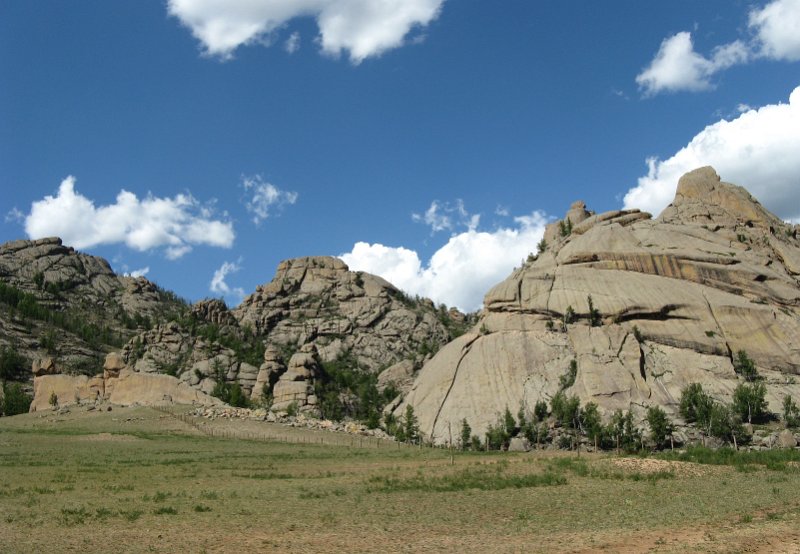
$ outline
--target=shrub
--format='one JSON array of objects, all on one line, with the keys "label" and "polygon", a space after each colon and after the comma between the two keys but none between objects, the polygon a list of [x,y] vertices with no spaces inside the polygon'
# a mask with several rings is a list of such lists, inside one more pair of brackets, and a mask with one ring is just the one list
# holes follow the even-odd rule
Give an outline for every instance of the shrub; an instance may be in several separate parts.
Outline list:
[{"label": "shrub", "polygon": [[750,384],[739,384],[734,391],[733,398],[733,408],[736,413],[742,420],[746,419],[748,423],[752,423],[753,419],[759,420],[764,419],[767,414],[766,387],[762,382]]},{"label": "shrub", "polygon": [[682,390],[679,407],[680,415],[689,423],[696,422],[704,426],[708,424],[711,413],[711,409],[714,403],[710,396],[705,393],[699,383],[692,383]]},{"label": "shrub", "polygon": [[0,348],[0,380],[4,381],[11,380],[17,380],[24,377],[28,364],[27,360],[12,347],[4,346]]},{"label": "shrub", "polygon": [[548,412],[547,403],[542,400],[538,400],[535,405],[534,410],[534,414],[538,422],[540,422],[547,418]]},{"label": "shrub", "polygon": [[19,383],[10,383],[3,386],[4,395],[2,408],[5,415],[10,416],[26,413],[28,412],[33,398],[24,391]]},{"label": "shrub", "polygon": [[591,295],[588,295],[587,299],[589,310],[589,317],[590,325],[593,327],[599,326],[601,323],[601,315],[598,309],[594,305],[593,300]]},{"label": "shrub", "polygon": [[576,378],[578,369],[577,362],[574,358],[570,363],[567,372],[559,378],[559,386],[560,390],[564,390],[574,385]]},{"label": "shrub", "polygon": [[516,430],[516,421],[507,406],[503,416],[503,427],[506,434],[510,437],[514,435]]},{"label": "shrub", "polygon": [[741,419],[732,406],[713,402],[708,427],[709,434],[713,436],[727,441],[731,441],[736,445],[746,441],[747,437]]},{"label": "shrub", "polygon": [[790,395],[785,395],[783,402],[783,417],[786,427],[792,428],[800,426],[800,410]]},{"label": "shrub", "polygon": [[472,434],[472,430],[465,417],[462,421],[460,436],[460,448],[465,451],[469,449],[471,442]]},{"label": "shrub", "polygon": [[415,443],[420,441],[418,421],[414,413],[413,407],[409,404],[407,404],[403,424],[404,437],[406,442]]},{"label": "shrub", "polygon": [[627,452],[634,452],[639,449],[641,440],[641,434],[634,424],[632,412],[623,413],[620,409],[613,414],[605,433],[614,440],[617,449],[622,449]]},{"label": "shrub", "polygon": [[661,448],[666,444],[667,438],[671,436],[674,430],[673,424],[669,420],[665,412],[659,406],[652,406],[647,409],[646,419],[650,430],[650,438],[655,444],[657,448]]},{"label": "shrub", "polygon": [[564,327],[573,323],[575,319],[575,312],[571,305],[567,307],[567,308],[563,316],[563,323]]},{"label": "shrub", "polygon": [[577,396],[567,397],[563,391],[559,391],[551,400],[551,411],[553,416],[559,424],[565,427],[573,429],[578,428],[580,421],[580,401]]},{"label": "shrub", "polygon": [[586,433],[588,438],[593,442],[596,448],[598,447],[602,439],[603,433],[603,427],[597,404],[590,402],[584,407],[582,415],[582,426]]},{"label": "shrub", "polygon": [[55,408],[59,405],[58,395],[54,392],[56,391],[52,391],[49,397],[49,405]]},{"label": "shrub", "polygon": [[537,254],[541,254],[547,250],[548,245],[547,241],[543,238],[537,244]]},{"label": "shrub", "polygon": [[739,350],[733,364],[735,372],[740,375],[741,375],[749,382],[756,381],[759,377],[757,370],[753,361],[744,350]]},{"label": "shrub", "polygon": [[297,402],[293,401],[287,406],[286,410],[286,414],[289,416],[296,416],[299,412],[299,407]]},{"label": "shrub", "polygon": [[335,420],[340,420],[349,417],[363,421],[368,425],[377,424],[384,406],[397,396],[398,392],[395,386],[388,386],[382,392],[377,389],[377,374],[363,369],[355,356],[350,352],[343,352],[335,360],[323,363],[323,377],[315,382],[315,393],[319,400],[319,407],[324,418]]}]

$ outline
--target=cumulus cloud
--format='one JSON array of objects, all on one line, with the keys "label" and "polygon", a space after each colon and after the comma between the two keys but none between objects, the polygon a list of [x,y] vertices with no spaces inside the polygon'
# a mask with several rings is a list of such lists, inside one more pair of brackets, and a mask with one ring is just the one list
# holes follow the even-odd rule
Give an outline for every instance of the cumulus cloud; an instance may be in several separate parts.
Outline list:
[{"label": "cumulus cloud", "polygon": [[290,191],[284,191],[270,183],[264,181],[260,175],[256,175],[252,177],[243,177],[242,181],[242,185],[248,196],[245,201],[245,206],[248,212],[253,214],[253,222],[257,225],[270,216],[270,210],[280,210],[286,205],[295,204],[298,198],[298,193]]},{"label": "cumulus cloud", "polygon": [[778,60],[796,61],[800,60],[800,0],[777,0],[767,5],[762,10],[756,9],[752,10],[749,15],[749,27],[755,32],[759,54],[765,57]]},{"label": "cumulus cloud", "polygon": [[756,59],[766,59],[792,61],[800,61],[800,0],[775,0],[761,9],[755,8],[748,13],[748,25],[753,37],[714,47],[710,57],[705,57],[694,50],[690,32],[680,32],[664,40],[650,65],[636,77],[637,84],[647,97],[663,92],[690,91],[702,91],[714,88],[711,78],[717,73],[732,66]]},{"label": "cumulus cloud", "polygon": [[410,294],[417,294],[465,311],[474,311],[481,307],[484,294],[494,285],[506,278],[512,269],[536,249],[536,245],[543,235],[547,219],[544,213],[538,211],[526,216],[514,218],[514,225],[488,232],[471,229],[451,236],[447,243],[437,250],[427,263],[423,264],[418,253],[407,248],[357,242],[351,251],[340,256],[353,271],[364,271],[379,275]]},{"label": "cumulus cloud", "polygon": [[768,209],[787,220],[800,220],[800,117],[800,86],[791,93],[788,103],[771,104],[760,108],[747,110],[731,121],[721,120],[700,131],[688,144],[666,160],[648,159],[649,170],[647,175],[639,178],[637,186],[629,190],[623,199],[626,208],[639,208],[657,214],[673,200],[678,179],[686,172],[701,166],[712,165],[724,180],[745,186]]},{"label": "cumulus cloud", "polygon": [[209,290],[213,293],[228,297],[234,297],[237,303],[241,301],[245,295],[243,288],[239,287],[231,287],[226,281],[227,277],[231,274],[238,272],[241,268],[240,264],[241,260],[238,262],[224,262],[214,273],[210,283]]},{"label": "cumulus cloud", "polygon": [[714,74],[735,64],[747,61],[750,56],[749,50],[742,41],[738,41],[716,48],[709,59],[694,51],[690,32],[680,32],[663,41],[658,52],[650,65],[636,77],[636,82],[647,96],[666,91],[674,92],[683,90],[694,91],[707,90],[713,87],[710,79]]},{"label": "cumulus cloud", "polygon": [[120,191],[114,204],[96,207],[94,202],[75,190],[75,178],[70,176],[63,180],[55,196],[47,195],[44,199],[33,202],[24,222],[26,234],[32,239],[50,236],[60,236],[65,243],[80,249],[93,247],[98,245],[123,243],[129,247],[139,251],[163,248],[168,259],[175,259],[187,254],[196,244],[228,248],[232,246],[235,236],[232,223],[213,218],[212,209],[203,206],[189,194],[179,194],[172,198],[160,198],[149,195],[141,200],[133,193],[124,190]]},{"label": "cumulus cloud", "polygon": [[136,278],[141,277],[143,277],[148,274],[150,270],[150,266],[146,266],[146,267],[134,270],[127,273],[126,274],[127,276]]},{"label": "cumulus cloud", "polygon": [[461,226],[465,227],[470,230],[476,229],[480,222],[480,214],[469,214],[462,200],[458,199],[454,204],[444,203],[434,200],[429,207],[423,214],[415,213],[412,214],[412,221],[423,223],[431,227],[432,233],[448,230],[452,231]]},{"label": "cumulus cloud", "polygon": [[426,26],[438,16],[444,0],[168,0],[169,15],[177,17],[203,45],[207,54],[229,59],[238,47],[257,43],[270,44],[275,34],[291,20],[301,17],[315,17],[319,31],[318,41],[324,54],[338,56],[343,51],[348,53],[351,61],[356,64],[371,56],[377,56],[386,51],[403,45],[408,34],[416,28]]}]

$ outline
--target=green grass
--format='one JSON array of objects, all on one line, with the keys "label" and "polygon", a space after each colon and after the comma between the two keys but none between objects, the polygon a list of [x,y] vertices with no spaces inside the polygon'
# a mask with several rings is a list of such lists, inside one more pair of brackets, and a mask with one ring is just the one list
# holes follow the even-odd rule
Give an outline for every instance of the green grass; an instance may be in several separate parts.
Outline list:
[{"label": "green grass", "polygon": [[[755,466],[762,466],[769,470],[798,472],[800,469],[796,464],[800,463],[800,450],[792,449],[778,449],[759,451],[736,451],[730,448],[722,448],[715,450],[700,446],[693,446],[680,453],[665,453],[658,456],[662,459],[690,462],[702,464],[731,466],[744,473],[755,471]],[[787,465],[791,463],[796,465]]]},{"label": "green grass", "polygon": [[482,468],[469,468],[453,474],[431,477],[420,475],[409,478],[400,478],[384,476],[373,476],[368,481],[368,491],[374,492],[424,491],[429,492],[454,492],[472,489],[488,491],[513,488],[517,489],[548,486],[563,485],[567,483],[565,476],[551,472],[539,474],[510,475],[502,471],[495,471]]},{"label": "green grass", "polygon": [[[726,544],[686,545],[677,551],[709,550],[728,551],[746,543],[746,533],[764,533],[767,524],[789,532],[800,527],[800,477],[794,452],[733,453],[691,449],[684,454],[662,455],[652,471],[616,463],[615,456],[566,453],[463,453],[421,448],[364,448],[213,438],[183,430],[151,409],[115,410],[94,419],[75,412],[62,420],[32,414],[0,420],[0,552],[62,551],[105,552],[110,544],[122,544],[127,552],[240,551],[482,551],[488,545],[502,545],[506,551],[582,549],[615,551],[618,537],[634,537],[644,549],[657,547],[654,541],[674,530],[675,537],[692,536],[682,530],[708,526]],[[682,472],[668,463],[673,460],[697,463],[694,473]]]}]

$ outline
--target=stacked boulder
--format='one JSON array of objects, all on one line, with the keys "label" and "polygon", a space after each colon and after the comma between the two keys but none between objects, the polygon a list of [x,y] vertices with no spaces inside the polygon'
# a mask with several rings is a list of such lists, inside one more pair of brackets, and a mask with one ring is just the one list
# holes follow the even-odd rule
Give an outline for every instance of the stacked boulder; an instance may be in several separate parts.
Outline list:
[{"label": "stacked boulder", "polygon": [[273,399],[272,410],[277,411],[288,411],[293,404],[297,410],[307,412],[317,412],[317,398],[313,391],[316,380],[322,378],[322,371],[316,347],[312,344],[306,344],[296,353],[290,359],[286,372],[282,374],[273,389]]}]

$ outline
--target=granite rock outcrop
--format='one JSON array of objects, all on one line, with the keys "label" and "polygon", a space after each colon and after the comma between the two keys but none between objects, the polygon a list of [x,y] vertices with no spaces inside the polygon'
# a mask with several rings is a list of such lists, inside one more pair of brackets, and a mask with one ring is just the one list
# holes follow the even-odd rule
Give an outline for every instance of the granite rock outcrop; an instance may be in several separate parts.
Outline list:
[{"label": "granite rock outcrop", "polygon": [[411,391],[394,410],[399,417],[408,403],[414,407],[423,435],[437,443],[446,440],[448,426],[457,429],[464,417],[480,436],[506,409],[531,409],[538,400],[548,401],[560,388],[560,379],[575,359],[579,371],[566,393],[578,396],[582,403],[595,402],[605,415],[618,409],[641,413],[650,405],[659,405],[675,417],[682,388],[697,381],[718,400],[728,400],[739,381],[733,365],[738,351],[746,351],[765,380],[770,410],[778,413],[785,394],[800,397],[800,249],[797,226],[789,225],[767,211],[742,187],[722,182],[713,169],[707,166],[684,175],[679,182],[674,201],[656,218],[633,209],[591,214],[581,202],[573,205],[567,218],[550,226],[548,247],[487,293],[482,317],[473,329],[446,346],[419,371]]}]

